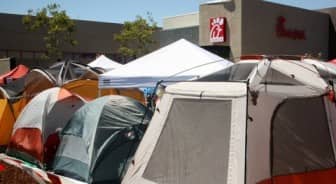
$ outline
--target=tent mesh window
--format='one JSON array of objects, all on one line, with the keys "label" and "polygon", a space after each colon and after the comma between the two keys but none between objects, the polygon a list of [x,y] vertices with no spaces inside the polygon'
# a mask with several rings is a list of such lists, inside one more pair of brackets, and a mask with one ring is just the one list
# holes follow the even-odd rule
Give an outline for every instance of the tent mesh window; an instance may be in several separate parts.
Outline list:
[{"label": "tent mesh window", "polygon": [[272,146],[271,150],[272,166],[272,176],[286,175],[296,173],[301,173],[335,167],[335,161],[329,128],[322,96],[314,98],[290,99],[279,105],[273,117],[272,128]]},{"label": "tent mesh window", "polygon": [[203,78],[199,79],[199,81],[234,81],[247,80],[248,77],[257,64],[258,63],[245,63],[241,64],[236,64],[215,73],[207,76]]},{"label": "tent mesh window", "polygon": [[325,70],[321,70],[320,68],[316,68],[321,77],[327,82],[328,82],[328,80],[332,79],[336,79],[336,75]]},{"label": "tent mesh window", "polygon": [[229,150],[231,111],[231,101],[223,100],[175,99],[173,103],[162,131],[153,153],[145,171],[143,177],[161,184],[171,184],[176,183],[193,184],[216,183],[226,183],[228,164]]},{"label": "tent mesh window", "polygon": [[292,77],[283,74],[283,73],[280,72],[271,68],[271,69],[268,70],[267,73],[266,77],[261,81],[262,84],[266,84],[283,85],[302,85],[302,83],[301,83],[295,79],[295,76],[290,76]]}]

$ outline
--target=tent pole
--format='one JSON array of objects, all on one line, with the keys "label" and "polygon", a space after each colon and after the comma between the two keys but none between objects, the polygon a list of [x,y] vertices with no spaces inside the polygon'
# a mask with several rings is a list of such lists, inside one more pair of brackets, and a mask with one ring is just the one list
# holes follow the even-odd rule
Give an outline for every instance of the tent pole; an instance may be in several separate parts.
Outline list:
[{"label": "tent pole", "polygon": [[102,89],[98,88],[98,99],[101,95],[101,90]]},{"label": "tent pole", "polygon": [[249,107],[248,109],[249,103],[249,93],[250,89],[249,87],[250,83],[250,79],[249,78],[246,82],[246,114],[245,131],[245,155],[244,172],[244,184],[248,183],[247,182],[247,143],[248,139],[247,135],[248,131],[249,113]]}]

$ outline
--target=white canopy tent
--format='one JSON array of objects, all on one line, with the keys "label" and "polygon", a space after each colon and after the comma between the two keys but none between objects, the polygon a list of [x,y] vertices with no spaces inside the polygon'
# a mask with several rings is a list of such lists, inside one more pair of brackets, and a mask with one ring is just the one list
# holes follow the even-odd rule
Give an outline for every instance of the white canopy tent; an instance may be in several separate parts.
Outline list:
[{"label": "white canopy tent", "polygon": [[104,69],[105,71],[109,71],[120,67],[124,65],[120,64],[117,62],[110,59],[104,55],[101,55],[93,61],[88,64],[91,67],[95,67]]},{"label": "white canopy tent", "polygon": [[191,43],[184,39],[181,39],[173,43],[135,60],[121,67],[110,72],[105,73],[99,76],[99,88],[124,88],[135,87],[139,88],[144,87],[153,87],[160,81],[180,81],[191,80],[208,75],[232,65],[230,61],[224,59],[203,49],[198,46]]}]

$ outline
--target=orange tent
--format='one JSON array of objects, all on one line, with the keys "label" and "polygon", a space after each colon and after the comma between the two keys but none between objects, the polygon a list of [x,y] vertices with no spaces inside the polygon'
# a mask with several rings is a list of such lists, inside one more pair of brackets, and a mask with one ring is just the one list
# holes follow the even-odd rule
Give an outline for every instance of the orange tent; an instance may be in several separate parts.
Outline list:
[{"label": "orange tent", "polygon": [[329,61],[329,63],[336,64],[336,59],[333,59]]},{"label": "orange tent", "polygon": [[6,83],[6,79],[9,78],[13,79],[14,80],[24,77],[28,72],[29,70],[26,66],[22,65],[18,65],[17,67],[7,73],[0,76],[0,85],[2,85]]},{"label": "orange tent", "polygon": [[6,146],[9,142],[11,135],[13,127],[15,120],[15,118],[11,109],[10,104],[7,99],[0,99],[0,147],[6,147]]},{"label": "orange tent", "polygon": [[41,166],[44,160],[44,145],[51,134],[55,133],[58,128],[63,128],[72,116],[73,113],[85,103],[82,98],[72,94],[67,89],[56,87],[44,91],[35,96],[24,108],[15,122],[10,140],[7,149],[7,154],[14,156]]}]

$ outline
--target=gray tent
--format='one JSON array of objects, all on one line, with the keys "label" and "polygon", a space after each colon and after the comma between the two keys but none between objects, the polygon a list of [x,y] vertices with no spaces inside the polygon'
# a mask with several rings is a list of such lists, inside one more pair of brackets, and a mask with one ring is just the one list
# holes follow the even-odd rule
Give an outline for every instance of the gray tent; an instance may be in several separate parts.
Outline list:
[{"label": "gray tent", "polygon": [[146,107],[137,101],[130,98],[114,95],[116,96],[107,96],[99,98],[87,104],[77,111],[62,132],[61,145],[60,143],[53,166],[55,173],[91,183],[119,183],[122,176],[127,167],[129,161],[132,157],[151,117],[151,112],[147,111]]}]

